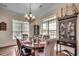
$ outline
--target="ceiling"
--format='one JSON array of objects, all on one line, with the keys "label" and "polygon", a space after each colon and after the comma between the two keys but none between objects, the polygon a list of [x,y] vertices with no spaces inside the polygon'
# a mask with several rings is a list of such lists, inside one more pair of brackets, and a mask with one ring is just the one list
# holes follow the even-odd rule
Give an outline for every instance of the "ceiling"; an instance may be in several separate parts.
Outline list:
[{"label": "ceiling", "polygon": [[[36,17],[45,15],[46,13],[54,9],[56,7],[54,6],[58,4],[55,3],[31,3],[32,14],[36,16]],[[1,3],[0,6],[1,7],[7,10],[9,10],[13,12],[17,13],[21,15],[25,15],[23,14],[28,13],[29,9],[29,5],[31,4],[28,3]]]}]

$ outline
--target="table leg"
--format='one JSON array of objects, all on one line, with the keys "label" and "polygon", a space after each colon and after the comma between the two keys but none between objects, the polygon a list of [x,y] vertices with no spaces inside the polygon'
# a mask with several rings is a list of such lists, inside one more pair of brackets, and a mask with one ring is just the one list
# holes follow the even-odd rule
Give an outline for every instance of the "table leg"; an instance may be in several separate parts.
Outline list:
[{"label": "table leg", "polygon": [[35,56],[35,50],[32,49],[32,56]]},{"label": "table leg", "polygon": [[40,56],[38,54],[38,50],[36,50],[35,53],[36,56]]}]

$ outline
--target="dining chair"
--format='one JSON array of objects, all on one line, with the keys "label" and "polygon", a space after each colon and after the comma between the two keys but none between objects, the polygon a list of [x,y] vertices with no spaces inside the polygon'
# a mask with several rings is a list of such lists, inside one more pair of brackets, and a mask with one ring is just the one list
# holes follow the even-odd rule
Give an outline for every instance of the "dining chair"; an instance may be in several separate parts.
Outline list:
[{"label": "dining chair", "polygon": [[18,50],[18,55],[22,56],[21,55],[21,44],[18,38],[16,37],[15,36],[17,43],[18,47],[17,52]]},{"label": "dining chair", "polygon": [[37,56],[56,56],[56,45],[57,39],[48,39],[48,41],[47,39],[44,47],[44,51],[42,52],[37,52]]},{"label": "dining chair", "polygon": [[57,39],[51,39],[47,40],[45,45],[44,52],[44,56],[55,56],[56,54],[55,48],[56,46]]},{"label": "dining chair", "polygon": [[44,35],[43,38],[45,40],[47,40],[51,37],[48,35]]},{"label": "dining chair", "polygon": [[28,36],[28,34],[22,34],[23,40],[27,40]]},{"label": "dining chair", "polygon": [[27,56],[31,55],[31,49],[27,48],[27,47],[22,45],[19,39],[16,37],[16,39],[18,47],[18,55],[21,56]]}]

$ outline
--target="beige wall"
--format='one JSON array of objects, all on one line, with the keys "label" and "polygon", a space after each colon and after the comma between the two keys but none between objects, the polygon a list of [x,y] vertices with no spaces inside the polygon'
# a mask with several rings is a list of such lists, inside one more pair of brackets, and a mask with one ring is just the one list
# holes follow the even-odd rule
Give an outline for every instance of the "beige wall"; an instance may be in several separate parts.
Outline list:
[{"label": "beige wall", "polygon": [[10,45],[14,45],[16,43],[15,40],[12,39],[12,20],[15,19],[20,20],[24,19],[20,16],[15,15],[15,16],[7,10],[5,11],[4,9],[0,8],[0,22],[5,22],[7,25],[7,30],[5,31],[0,31],[0,47],[9,46]]}]

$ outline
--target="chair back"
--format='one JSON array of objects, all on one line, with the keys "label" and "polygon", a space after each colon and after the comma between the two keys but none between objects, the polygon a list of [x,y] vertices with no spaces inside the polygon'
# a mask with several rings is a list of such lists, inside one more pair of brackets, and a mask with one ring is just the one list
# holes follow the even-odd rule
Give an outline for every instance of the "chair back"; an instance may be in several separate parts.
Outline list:
[{"label": "chair back", "polygon": [[22,34],[23,38],[23,40],[27,40],[28,36],[28,34]]},{"label": "chair back", "polygon": [[49,39],[48,41],[47,39],[44,50],[44,55],[47,56],[55,56],[56,55],[55,51],[56,39]]},{"label": "chair back", "polygon": [[15,37],[17,42],[19,53],[17,54],[21,55],[21,44],[20,40],[16,37]]},{"label": "chair back", "polygon": [[48,40],[50,38],[49,35],[44,35],[43,38],[44,40]]}]

